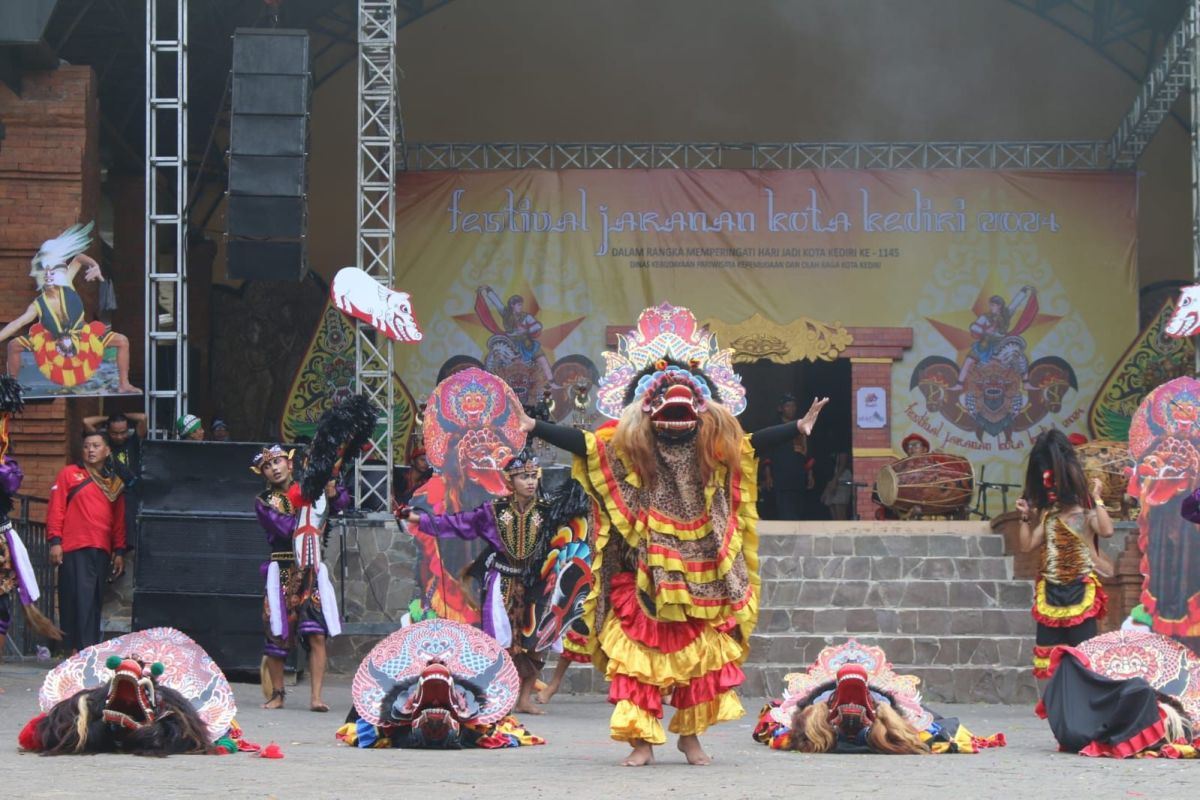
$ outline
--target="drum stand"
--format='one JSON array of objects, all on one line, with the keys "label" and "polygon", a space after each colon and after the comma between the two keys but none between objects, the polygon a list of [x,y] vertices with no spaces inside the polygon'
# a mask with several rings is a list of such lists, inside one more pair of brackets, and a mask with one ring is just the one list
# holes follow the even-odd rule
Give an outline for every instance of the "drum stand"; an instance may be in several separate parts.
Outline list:
[{"label": "drum stand", "polygon": [[968,515],[974,514],[983,520],[992,519],[988,512],[988,490],[993,489],[1000,489],[1002,497],[1003,514],[1008,512],[1008,489],[1021,489],[1020,485],[1007,483],[987,482],[983,480],[986,465],[980,467],[980,480],[976,506],[968,511]]}]

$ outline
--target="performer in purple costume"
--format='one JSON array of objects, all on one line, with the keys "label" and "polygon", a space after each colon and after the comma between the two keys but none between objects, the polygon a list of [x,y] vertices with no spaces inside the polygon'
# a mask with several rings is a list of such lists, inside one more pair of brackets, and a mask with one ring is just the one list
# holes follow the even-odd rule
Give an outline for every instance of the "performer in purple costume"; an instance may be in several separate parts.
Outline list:
[{"label": "performer in purple costume", "polygon": [[[286,693],[283,678],[284,661],[298,637],[309,652],[309,667],[312,678],[311,711],[329,711],[321,696],[326,661],[325,639],[340,632],[335,599],[327,578],[322,580],[323,569],[297,569],[293,540],[299,511],[292,462],[293,452],[274,444],[256,455],[251,470],[264,476],[268,486],[255,500],[256,516],[266,535],[271,551],[271,560],[263,564],[262,571],[268,582],[263,609],[265,636],[263,672],[264,709],[283,708]],[[326,489],[326,498],[333,513],[348,508],[352,501],[345,488],[331,481]]]},{"label": "performer in purple costume", "polygon": [[23,471],[16,460],[6,455],[9,443],[8,426],[11,416],[21,410],[23,403],[18,382],[4,374],[0,379],[0,658],[3,654],[6,638],[12,622],[11,593],[15,588],[30,627],[41,635],[54,640],[61,640],[62,632],[50,620],[40,613],[34,604],[40,597],[39,587],[24,545],[9,519],[13,506],[13,498],[20,488],[23,480]]},{"label": "performer in purple costume", "polygon": [[473,510],[443,515],[433,515],[409,509],[403,518],[438,537],[485,541],[491,547],[468,569],[483,568],[482,628],[508,650],[522,680],[515,710],[522,713],[543,714],[530,698],[545,662],[544,654],[532,649],[533,635],[537,628],[538,601],[546,594],[540,567],[554,529],[549,524],[549,505],[537,498],[541,469],[531,450],[526,447],[505,465],[504,474],[513,494],[483,504]]}]

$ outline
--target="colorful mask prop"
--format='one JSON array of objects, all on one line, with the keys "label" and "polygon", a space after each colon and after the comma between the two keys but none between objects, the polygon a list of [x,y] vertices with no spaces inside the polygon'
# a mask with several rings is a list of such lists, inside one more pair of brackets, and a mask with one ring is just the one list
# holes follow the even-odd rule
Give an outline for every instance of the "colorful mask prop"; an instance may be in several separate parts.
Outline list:
[{"label": "colorful mask prop", "polygon": [[[422,433],[427,462],[437,472],[415,492],[410,505],[434,514],[459,512],[474,508],[493,497],[506,495],[511,492],[502,469],[525,447],[526,435],[520,428],[517,410],[522,407],[519,398],[503,380],[479,368],[469,368],[450,374],[436,386],[424,408]],[[479,621],[479,613],[457,576],[480,555],[480,547],[472,543],[447,542],[431,536],[417,536],[414,540],[419,549],[418,573],[424,604],[444,617],[469,622]]]},{"label": "colorful mask prop", "polygon": [[[642,401],[644,410],[654,413],[646,404],[658,402],[663,410],[670,404],[672,410],[660,418],[662,422],[679,422],[679,426],[662,426],[662,430],[685,430],[686,419],[671,420],[676,413],[686,417],[685,405],[690,404],[694,413],[702,412],[704,403],[713,400],[720,402],[736,417],[746,407],[745,392],[739,377],[732,367],[733,349],[718,349],[715,335],[705,326],[700,326],[690,310],[664,303],[643,311],[639,316],[637,327],[629,333],[618,335],[617,352],[605,352],[606,371],[598,390],[597,408],[608,417],[618,419],[626,405],[635,400]],[[675,389],[669,404],[663,395],[673,386],[688,387],[691,398],[686,398],[681,391]]]},{"label": "colorful mask prop", "polygon": [[1192,285],[1181,288],[1175,311],[1171,318],[1166,325],[1164,331],[1167,336],[1173,338],[1185,338],[1193,336],[1200,332],[1200,285]]},{"label": "colorful mask prop", "polygon": [[1197,756],[1198,711],[1200,707],[1200,660],[1177,641],[1149,632],[1118,630],[1095,637],[1076,647],[1055,647],[1050,657],[1050,679],[1035,712],[1047,721],[1062,750],[1093,756],[1124,758],[1140,755],[1193,758]]},{"label": "colorful mask prop", "polygon": [[216,663],[186,635],[172,628],[154,628],[125,635],[90,647],[56,666],[46,677],[38,697],[43,712],[22,731],[21,746],[55,755],[117,751],[145,755],[210,752],[212,743],[230,732],[236,710],[232,690]]},{"label": "colorful mask prop", "polygon": [[[595,503],[576,480],[569,480],[553,492],[549,505],[547,524],[554,532],[540,573],[547,591],[538,613],[534,651],[543,651],[549,648],[566,632],[574,629],[578,622],[582,625],[583,605],[593,581],[592,554],[589,531],[594,529],[596,514]],[[586,624],[580,634],[587,637]]]},{"label": "colorful mask prop", "polygon": [[1141,565],[1143,584],[1140,601],[1153,619],[1152,628],[1158,634],[1181,637],[1200,636],[1200,553],[1193,551],[1200,543],[1195,534],[1193,524],[1180,517],[1184,501],[1200,481],[1200,381],[1190,377],[1180,377],[1159,386],[1144,398],[1134,415],[1130,426],[1129,445],[1136,467],[1128,488],[1129,494],[1139,499],[1142,509],[1138,516],[1139,548],[1143,554]]},{"label": "colorful mask prop", "polygon": [[470,626],[442,619],[422,621],[396,631],[377,644],[361,663],[351,686],[354,706],[360,721],[379,729],[378,735],[388,738],[394,747],[456,748],[473,742],[482,728],[503,720],[516,702],[519,690],[519,677],[509,654],[492,638]]},{"label": "colorful mask prop", "polygon": [[775,749],[809,752],[908,754],[945,753],[974,753],[983,748],[1005,746],[1004,734],[977,738],[955,719],[938,718],[922,705],[916,688],[919,678],[895,674],[881,649],[863,645],[852,639],[841,645],[826,647],[806,672],[789,674],[783,699],[765,705],[752,738]]},{"label": "colorful mask prop", "polygon": [[1157,692],[1175,699],[1192,722],[1200,724],[1200,659],[1185,646],[1174,640],[1154,633],[1118,629],[1090,639],[1078,646],[1078,650],[1087,656],[1092,670],[1109,678],[1120,680],[1136,677],[1146,680]]},{"label": "colorful mask prop", "polygon": [[407,292],[395,291],[381,284],[362,269],[351,267],[345,267],[336,273],[330,287],[330,295],[335,306],[346,315],[366,323],[392,340],[409,343],[422,341],[423,336],[413,312],[411,297]]}]

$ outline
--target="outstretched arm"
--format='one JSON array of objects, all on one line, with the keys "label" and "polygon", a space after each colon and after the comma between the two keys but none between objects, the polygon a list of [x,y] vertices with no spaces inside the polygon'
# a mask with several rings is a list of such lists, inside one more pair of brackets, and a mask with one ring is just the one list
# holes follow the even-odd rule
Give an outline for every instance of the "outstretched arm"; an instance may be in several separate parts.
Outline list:
[{"label": "outstretched arm", "polygon": [[811,435],[820,412],[829,401],[828,397],[824,398],[814,398],[813,402],[805,416],[795,422],[788,422],[766,428],[756,432],[751,437],[751,444],[757,453],[772,446],[793,438],[798,434]]},{"label": "outstretched arm", "polygon": [[68,283],[73,285],[75,277],[82,266],[87,266],[84,277],[85,281],[96,281],[102,279],[101,269],[99,264],[96,260],[85,254],[80,254],[73,259],[67,269]]},{"label": "outstretched arm", "polygon": [[580,456],[587,456],[586,440],[583,433],[575,428],[555,424],[539,420],[535,420],[526,414],[523,409],[519,409],[517,413],[521,430],[575,455]]},{"label": "outstretched arm", "polygon": [[37,315],[35,304],[31,304],[22,315],[13,320],[0,331],[0,342],[6,341],[24,327],[36,321]]},{"label": "outstretched arm", "polygon": [[[1045,540],[1043,516],[1039,513],[1039,510],[1033,509],[1025,498],[1019,498],[1016,502],[1016,508],[1020,514],[1017,548],[1020,552],[1029,552],[1040,546]],[[1031,517],[1038,512],[1039,520],[1036,525],[1031,527]]]}]

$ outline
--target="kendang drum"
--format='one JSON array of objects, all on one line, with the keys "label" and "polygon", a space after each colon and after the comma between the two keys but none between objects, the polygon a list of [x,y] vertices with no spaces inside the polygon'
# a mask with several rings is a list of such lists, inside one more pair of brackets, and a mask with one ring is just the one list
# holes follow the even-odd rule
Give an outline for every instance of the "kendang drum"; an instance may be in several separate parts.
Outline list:
[{"label": "kendang drum", "polygon": [[936,452],[910,456],[883,467],[877,478],[877,492],[883,505],[903,514],[919,513],[952,516],[960,514],[970,506],[975,484],[972,466],[966,458],[952,454]]},{"label": "kendang drum", "polygon": [[1129,479],[1129,472],[1134,466],[1134,461],[1126,443],[1106,440],[1098,440],[1077,446],[1076,451],[1084,470],[1089,486],[1094,478],[1101,481],[1101,497],[1109,511],[1123,517],[1127,516],[1128,509],[1125,500],[1126,491]]}]

